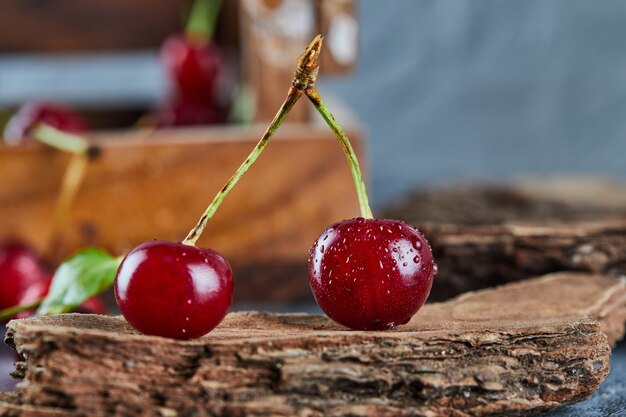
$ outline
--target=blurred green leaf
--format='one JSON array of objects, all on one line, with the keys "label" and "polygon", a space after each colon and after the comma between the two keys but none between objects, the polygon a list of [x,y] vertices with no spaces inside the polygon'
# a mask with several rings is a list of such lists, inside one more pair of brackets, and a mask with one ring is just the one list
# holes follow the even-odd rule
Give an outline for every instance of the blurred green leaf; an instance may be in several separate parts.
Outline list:
[{"label": "blurred green leaf", "polygon": [[39,314],[58,314],[68,312],[73,310],[85,301],[93,296],[101,293],[112,286],[122,257],[115,257],[100,249],[94,248],[87,248],[76,253],[62,263],[54,275],[49,293],[43,301],[37,312]]}]

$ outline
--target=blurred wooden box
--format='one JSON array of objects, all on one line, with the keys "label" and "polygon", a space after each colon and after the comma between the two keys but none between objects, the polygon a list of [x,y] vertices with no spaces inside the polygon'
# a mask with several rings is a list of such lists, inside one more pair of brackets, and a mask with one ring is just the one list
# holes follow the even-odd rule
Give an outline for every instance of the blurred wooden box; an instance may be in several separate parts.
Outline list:
[{"label": "blurred wooden box", "polygon": [[[358,46],[358,25],[355,0],[223,0],[215,35],[217,43],[222,47],[233,76],[248,88],[254,108],[254,121],[270,121],[285,97],[284,83],[292,77],[296,59],[316,34],[321,33],[326,36],[320,70],[322,74],[347,74],[356,66]],[[40,58],[59,55],[79,57],[88,51],[87,59],[97,52],[135,53],[143,57],[150,51],[155,53],[169,35],[184,32],[184,22],[194,0],[137,0],[130,2],[123,0],[6,0],[0,13],[0,54],[27,55]],[[136,91],[127,71],[119,71],[125,76],[113,81],[115,86],[128,85],[123,94],[129,94],[132,100],[113,101],[108,90],[91,92],[89,97],[76,93],[75,85],[86,84],[84,91],[92,85],[107,85],[84,76],[85,69],[80,60],[73,62],[73,67],[65,67],[57,76],[41,77],[42,68],[54,72],[56,67],[44,60],[31,65],[38,65],[39,73],[28,77],[31,87],[40,88],[37,99],[68,102],[79,108],[87,102],[89,120],[94,127],[129,126],[147,106],[152,107],[157,103],[144,103],[137,109],[137,101],[158,95],[160,91]],[[303,103],[298,103],[291,112],[290,121],[308,122],[309,111]],[[14,107],[22,103],[19,99],[0,97],[0,105]],[[33,98],[25,88],[24,97]],[[3,74],[0,64],[0,80]]]},{"label": "blurred wooden box", "polygon": [[[358,215],[358,206],[351,175],[339,143],[327,127],[307,124],[287,124],[282,127],[259,159],[225,200],[217,214],[210,222],[198,245],[219,250],[231,262],[236,274],[236,300],[245,302],[296,301],[309,297],[306,263],[310,246],[322,230],[334,222]],[[65,256],[86,245],[101,246],[117,254],[123,254],[135,245],[148,239],[182,240],[212,199],[252,149],[264,131],[264,126],[195,128],[147,132],[142,130],[93,134],[103,153],[89,165],[87,174],[72,211],[70,222],[62,235],[62,247],[54,247],[55,257]],[[50,225],[51,215],[68,155],[44,146],[0,147],[0,240],[20,238],[43,252]],[[362,149],[359,129],[350,129],[348,133],[358,152]]]},{"label": "blurred wooden box", "polygon": [[[267,123],[258,126],[181,129],[155,132],[135,131],[96,133],[104,153],[90,166],[60,244],[50,250],[45,248],[55,200],[68,156],[45,147],[0,148],[0,240],[14,238],[25,240],[46,253],[53,263],[84,245],[100,245],[120,255],[141,241],[152,239],[182,240],[214,196],[257,142]],[[352,180],[341,148],[327,127],[315,127],[308,122],[310,106],[303,102],[288,116],[291,123],[283,126],[258,162],[230,194],[198,243],[221,251],[233,265],[237,278],[237,301],[297,301],[309,297],[306,262],[310,245],[322,230],[335,221],[358,215],[358,206]],[[193,0],[149,0],[100,2],[95,0],[8,0],[0,13],[0,53],[41,57],[113,51],[140,53],[157,50],[167,36],[182,31],[186,14]],[[356,36],[344,36],[347,19],[357,25],[351,0],[291,0],[287,1],[225,0],[216,31],[216,40],[246,68],[241,78],[256,94],[257,120],[270,119],[284,98],[297,56],[316,32],[322,30],[353,42],[356,51]],[[271,60],[258,64],[258,34],[240,26],[282,16],[294,16],[293,9],[311,12],[310,27],[297,39],[276,27],[293,49],[279,72]],[[67,102],[82,113],[94,128],[131,126],[144,111],[159,105],[155,102],[138,103],[135,97],[111,104],[109,95],[88,97],[87,103],[68,100],[57,80],[51,94],[36,98]],[[321,72],[344,73],[355,65],[356,54],[351,62],[338,61],[332,53],[333,45],[346,46],[329,35]],[[79,64],[60,74],[74,86],[85,82],[84,68]],[[361,149],[358,128],[348,132],[357,150]],[[126,73],[118,82],[124,85],[132,83]],[[243,3],[260,13],[242,12]],[[339,19],[344,30],[330,30]],[[5,104],[8,108],[22,103],[18,101]]]}]

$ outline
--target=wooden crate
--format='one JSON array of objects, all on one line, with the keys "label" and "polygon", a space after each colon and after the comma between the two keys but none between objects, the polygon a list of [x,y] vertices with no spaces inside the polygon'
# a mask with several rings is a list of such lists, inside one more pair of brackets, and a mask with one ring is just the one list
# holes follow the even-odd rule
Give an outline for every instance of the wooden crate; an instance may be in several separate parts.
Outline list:
[{"label": "wooden crate", "polygon": [[[102,155],[91,163],[59,245],[52,250],[45,248],[54,203],[69,155],[42,146],[0,147],[0,240],[17,237],[44,251],[55,261],[86,245],[97,245],[121,255],[140,242],[154,238],[180,241],[195,223],[214,196],[252,149],[264,130],[264,125],[241,128],[208,128],[100,133],[94,138],[102,148]],[[358,215],[358,204],[350,172],[338,142],[325,126],[289,124],[283,126],[258,161],[227,198],[199,241],[199,245],[216,249],[227,257],[237,274],[237,301],[299,300],[309,295],[306,267],[309,247],[321,231],[333,222]],[[362,150],[359,129],[352,129],[348,132],[358,152]]]}]

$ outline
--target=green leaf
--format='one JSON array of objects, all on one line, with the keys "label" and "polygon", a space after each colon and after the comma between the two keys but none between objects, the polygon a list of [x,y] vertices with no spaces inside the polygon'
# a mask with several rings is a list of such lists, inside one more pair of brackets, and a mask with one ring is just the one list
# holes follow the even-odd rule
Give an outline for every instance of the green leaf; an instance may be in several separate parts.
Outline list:
[{"label": "green leaf", "polygon": [[48,294],[37,311],[38,314],[58,314],[68,312],[73,310],[92,296],[102,293],[113,285],[116,273],[123,257],[114,257],[101,249],[93,248],[87,248],[76,253],[62,263],[55,273],[50,290]]}]

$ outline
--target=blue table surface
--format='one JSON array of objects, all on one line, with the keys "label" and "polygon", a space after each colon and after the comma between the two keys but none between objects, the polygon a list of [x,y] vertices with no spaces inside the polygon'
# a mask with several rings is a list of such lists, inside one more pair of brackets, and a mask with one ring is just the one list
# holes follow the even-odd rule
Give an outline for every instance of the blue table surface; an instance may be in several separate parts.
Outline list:
[{"label": "blue table surface", "polygon": [[[548,417],[577,417],[581,416],[592,417],[626,417],[626,341],[622,341],[614,350],[611,360],[611,372],[596,393],[588,400],[547,413],[542,415]],[[16,382],[8,375],[13,368],[14,354],[8,347],[3,344],[0,348],[0,391],[12,390]],[[4,334],[4,329],[0,328],[1,334]]]}]

